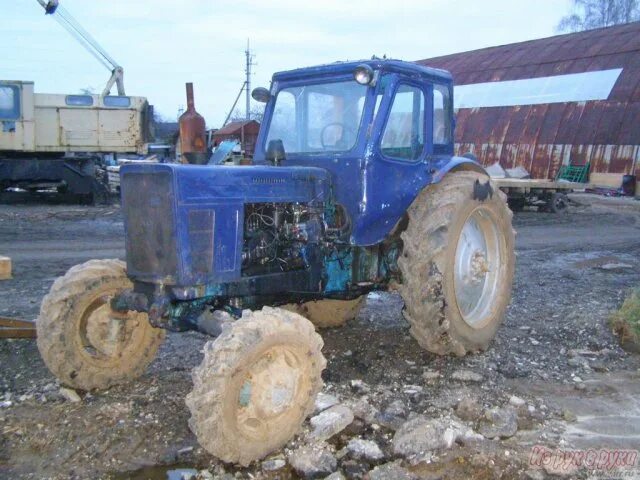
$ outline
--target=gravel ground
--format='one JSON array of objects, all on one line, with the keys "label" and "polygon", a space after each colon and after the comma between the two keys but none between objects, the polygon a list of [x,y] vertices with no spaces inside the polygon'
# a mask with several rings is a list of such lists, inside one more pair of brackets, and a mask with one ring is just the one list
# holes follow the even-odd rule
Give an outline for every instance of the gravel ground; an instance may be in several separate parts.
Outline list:
[{"label": "gravel ground", "polygon": [[[324,417],[307,424],[304,432],[268,460],[243,469],[219,463],[199,447],[188,427],[184,397],[190,389],[190,370],[199,363],[206,338],[198,333],[170,334],[159,355],[142,379],[102,392],[72,394],[64,391],[44,367],[33,340],[0,340],[0,478],[182,478],[200,470],[199,478],[320,478],[338,471],[347,478],[541,478],[560,473],[586,479],[588,471],[532,465],[530,455],[535,444],[551,449],[636,448],[640,443],[640,360],[620,349],[606,322],[611,311],[619,307],[629,290],[640,283],[640,203],[580,195],[566,216],[524,212],[513,217],[517,236],[517,268],[512,303],[490,351],[462,358],[441,358],[422,351],[411,337],[401,314],[402,300],[393,293],[371,293],[359,317],[342,328],[323,330],[328,367],[325,373],[325,406],[337,402],[355,417],[324,426],[336,432],[323,442],[312,441],[310,432]],[[118,208],[32,206],[0,208],[0,254],[13,257],[14,279],[0,282],[0,315],[35,319],[41,299],[55,278],[75,264],[94,258],[123,258],[122,220]]]}]

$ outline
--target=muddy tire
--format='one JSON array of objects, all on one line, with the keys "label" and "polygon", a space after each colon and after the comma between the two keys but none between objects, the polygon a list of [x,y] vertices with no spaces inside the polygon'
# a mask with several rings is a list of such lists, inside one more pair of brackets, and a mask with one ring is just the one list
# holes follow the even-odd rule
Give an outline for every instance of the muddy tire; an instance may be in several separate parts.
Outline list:
[{"label": "muddy tire", "polygon": [[433,353],[463,355],[470,352],[486,349],[497,331],[510,300],[515,261],[514,250],[514,233],[511,222],[512,214],[506,203],[506,195],[494,186],[488,188],[488,177],[479,173],[465,171],[448,174],[439,184],[430,186],[420,193],[408,210],[409,221],[407,229],[402,233],[403,251],[398,263],[402,274],[401,294],[405,303],[403,313],[411,326],[410,332],[422,347]]},{"label": "muddy tire", "polygon": [[226,462],[238,463],[245,466],[284,446],[299,430],[304,420],[313,411],[315,398],[323,383],[320,375],[327,362],[321,352],[323,341],[309,321],[295,313],[276,308],[265,307],[260,311],[245,311],[242,317],[224,330],[219,337],[205,345],[203,362],[192,371],[194,389],[187,395],[186,403],[191,413],[189,424],[201,445],[210,453]]},{"label": "muddy tire", "polygon": [[307,302],[300,304],[289,304],[281,306],[280,308],[297,313],[303,316],[313,323],[315,327],[319,329],[326,328],[331,328],[343,326],[346,322],[356,318],[366,298],[362,296],[352,300],[343,300],[327,299]]},{"label": "muddy tire", "polygon": [[155,328],[150,325],[146,314],[136,312],[118,313],[111,310],[109,301],[117,293],[132,286],[126,275],[124,262],[117,260],[92,260],[73,267],[63,276],[57,279],[43,300],[37,324],[37,342],[40,353],[50,371],[64,384],[82,390],[102,389],[138,378],[154,358],[165,336],[164,330]]}]

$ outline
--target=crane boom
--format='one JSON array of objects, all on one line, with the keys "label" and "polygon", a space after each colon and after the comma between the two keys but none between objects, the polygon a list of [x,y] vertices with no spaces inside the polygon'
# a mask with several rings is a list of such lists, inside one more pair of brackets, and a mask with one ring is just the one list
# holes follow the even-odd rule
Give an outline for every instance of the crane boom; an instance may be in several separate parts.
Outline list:
[{"label": "crane boom", "polygon": [[111,76],[108,81],[102,93],[103,96],[109,95],[114,83],[117,88],[118,95],[125,95],[124,81],[123,77],[124,73],[123,69],[79,23],[64,7],[60,6],[58,0],[36,0],[44,9],[46,14],[53,16],[60,25],[64,28],[107,69],[111,72]]}]

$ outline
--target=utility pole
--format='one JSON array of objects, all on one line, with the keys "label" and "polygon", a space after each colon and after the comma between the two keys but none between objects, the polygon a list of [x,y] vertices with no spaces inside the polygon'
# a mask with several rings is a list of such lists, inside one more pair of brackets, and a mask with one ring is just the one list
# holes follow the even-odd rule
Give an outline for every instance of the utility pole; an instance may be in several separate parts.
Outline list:
[{"label": "utility pole", "polygon": [[246,62],[245,74],[246,74],[245,86],[246,92],[246,105],[245,118],[248,122],[250,119],[250,110],[251,76],[251,67],[255,65],[254,61],[253,63],[254,55],[251,53],[249,39],[247,39],[247,49],[245,50]]}]

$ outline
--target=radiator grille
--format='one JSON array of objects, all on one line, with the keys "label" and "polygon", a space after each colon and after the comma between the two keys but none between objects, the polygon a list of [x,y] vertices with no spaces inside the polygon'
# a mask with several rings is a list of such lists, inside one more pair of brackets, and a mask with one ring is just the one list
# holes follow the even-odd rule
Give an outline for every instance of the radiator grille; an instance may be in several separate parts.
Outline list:
[{"label": "radiator grille", "polygon": [[175,233],[175,221],[173,211],[173,194],[171,179],[171,172],[123,173],[121,185],[123,208],[125,220],[127,257],[128,267],[130,274],[159,279],[177,276],[177,253]]},{"label": "radiator grille", "polygon": [[191,259],[191,267],[194,274],[210,274],[213,270],[214,210],[190,210],[188,217],[188,232],[190,245]]}]

